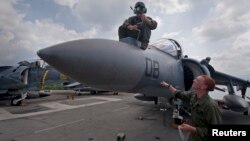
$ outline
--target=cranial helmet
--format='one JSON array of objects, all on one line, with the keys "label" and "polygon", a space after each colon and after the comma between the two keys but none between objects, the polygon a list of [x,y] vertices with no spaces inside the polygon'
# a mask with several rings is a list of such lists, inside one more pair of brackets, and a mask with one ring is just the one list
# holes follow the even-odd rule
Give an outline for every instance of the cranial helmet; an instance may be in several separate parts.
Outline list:
[{"label": "cranial helmet", "polygon": [[136,14],[141,13],[146,13],[147,12],[147,8],[146,8],[144,3],[142,2],[137,2],[135,5],[134,10],[135,15]]}]

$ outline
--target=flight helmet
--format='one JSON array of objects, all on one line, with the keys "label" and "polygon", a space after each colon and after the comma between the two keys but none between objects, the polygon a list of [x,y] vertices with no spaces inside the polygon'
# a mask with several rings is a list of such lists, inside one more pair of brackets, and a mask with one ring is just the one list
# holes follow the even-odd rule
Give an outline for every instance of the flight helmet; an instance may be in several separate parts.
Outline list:
[{"label": "flight helmet", "polygon": [[146,8],[144,3],[142,2],[137,2],[135,5],[134,9],[134,13],[137,14],[142,13],[146,13],[147,12],[147,8]]}]

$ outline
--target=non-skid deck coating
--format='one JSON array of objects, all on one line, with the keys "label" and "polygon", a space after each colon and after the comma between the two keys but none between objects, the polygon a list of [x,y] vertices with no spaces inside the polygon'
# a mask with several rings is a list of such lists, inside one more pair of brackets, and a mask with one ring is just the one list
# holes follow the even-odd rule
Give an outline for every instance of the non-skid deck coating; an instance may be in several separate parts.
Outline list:
[{"label": "non-skid deck coating", "polygon": [[[105,94],[75,96],[74,100],[66,99],[66,95],[53,95],[47,98],[26,100],[26,105],[21,107],[14,107],[6,106],[2,103],[0,110],[0,141],[53,141],[57,140],[64,141],[116,141],[116,135],[123,132],[126,136],[125,141],[176,141],[180,140],[178,130],[170,127],[172,122],[172,109],[170,108],[164,113],[160,110],[163,106],[159,105],[154,105],[153,102],[144,102],[134,99],[133,94],[125,93],[119,93],[119,95],[112,95],[112,93],[103,93]],[[222,110],[223,122],[225,124],[250,124],[250,116],[244,116],[243,114]]]}]

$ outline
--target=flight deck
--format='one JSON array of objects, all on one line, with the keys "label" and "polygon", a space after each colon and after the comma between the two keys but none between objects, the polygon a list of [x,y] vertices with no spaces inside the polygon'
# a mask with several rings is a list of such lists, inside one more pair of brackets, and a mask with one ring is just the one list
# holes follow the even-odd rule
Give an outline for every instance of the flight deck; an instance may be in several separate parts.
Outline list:
[{"label": "flight deck", "polygon": [[[0,141],[48,141],[52,140],[69,141],[116,141],[118,133],[124,133],[126,141],[176,141],[181,140],[177,129],[171,128],[172,120],[172,106],[164,107],[160,104],[155,106],[153,102],[144,102],[135,99],[131,93],[120,93],[117,95],[113,95],[113,93],[105,93],[93,95],[86,93],[79,96],[68,97],[73,94],[61,93],[57,94],[53,94],[49,97],[25,100],[25,104],[20,107],[10,106],[6,106],[4,102],[1,102],[0,115]],[[250,124],[249,114],[248,116],[230,111],[222,110],[223,122],[225,124]],[[165,112],[161,108],[167,108]]]}]

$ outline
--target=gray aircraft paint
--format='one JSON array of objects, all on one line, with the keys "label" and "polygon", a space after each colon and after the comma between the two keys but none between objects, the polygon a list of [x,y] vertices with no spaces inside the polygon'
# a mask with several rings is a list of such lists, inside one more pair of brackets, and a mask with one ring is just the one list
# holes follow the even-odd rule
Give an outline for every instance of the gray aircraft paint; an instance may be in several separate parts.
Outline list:
[{"label": "gray aircraft paint", "polygon": [[[167,89],[160,86],[160,82],[164,80],[181,90],[190,90],[194,79],[198,76],[203,74],[213,77],[215,80],[216,84],[228,85],[228,89],[234,87],[232,86],[240,85],[242,89],[242,96],[245,95],[246,88],[250,86],[250,82],[214,70],[214,69],[209,63],[210,60],[205,59],[200,62],[191,58],[183,57],[181,48],[177,42],[171,39],[162,39],[157,43],[151,45],[145,51],[132,43],[136,41],[129,42],[100,39],[82,39],[59,44],[40,50],[36,53],[49,64],[65,74],[80,82],[89,86],[105,90],[137,93],[141,94],[138,99],[145,100],[155,100],[156,97],[163,97],[172,98],[173,94]],[[244,111],[248,110],[248,103],[243,98],[227,97],[225,99],[229,107],[239,106],[236,111]],[[176,56],[165,50],[169,45],[177,48]],[[232,88],[229,92],[232,95],[236,94]]]},{"label": "gray aircraft paint", "polygon": [[13,89],[19,89],[25,87],[27,85],[27,81],[28,77],[26,73],[27,70],[28,72],[28,67],[26,66],[12,67],[13,66],[9,67],[0,67],[2,68],[0,74],[0,88],[1,90],[8,89],[11,87]]},{"label": "gray aircraft paint", "polygon": [[[27,97],[30,98],[50,96],[47,94],[37,92],[40,90],[41,86],[41,80],[43,80],[47,82],[50,81],[55,82],[59,81],[60,82],[64,82],[60,78],[61,73],[60,73],[53,68],[51,67],[41,68],[43,67],[38,66],[37,62],[31,62],[24,61],[17,63],[20,65],[16,66],[1,66],[0,69],[0,100],[12,99],[11,100],[11,104],[14,105],[13,100],[16,99],[20,99],[21,96],[23,100],[25,97],[26,99],[26,93],[28,93]],[[45,77],[44,75],[47,70],[48,72]]]},{"label": "gray aircraft paint", "polygon": [[39,51],[38,55],[50,64],[63,73],[70,76],[74,79],[89,86],[106,90],[121,91],[146,94],[148,96],[172,96],[170,92],[167,89],[163,88],[159,85],[162,80],[167,81],[179,88],[184,90],[184,82],[182,65],[182,61],[152,46],[151,46],[145,51],[135,46],[125,43],[117,41],[101,39],[85,39],[83,40],[78,40],[56,45]]}]

